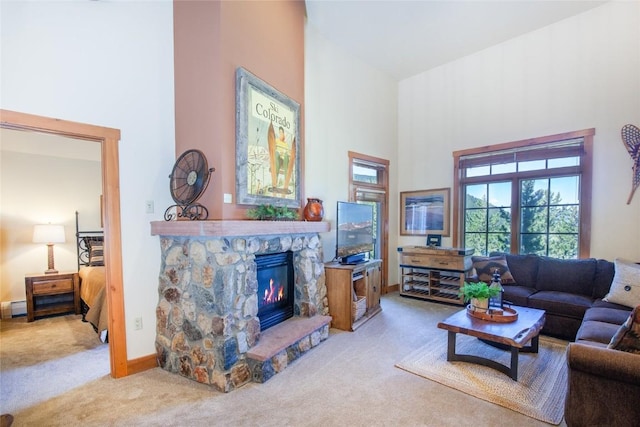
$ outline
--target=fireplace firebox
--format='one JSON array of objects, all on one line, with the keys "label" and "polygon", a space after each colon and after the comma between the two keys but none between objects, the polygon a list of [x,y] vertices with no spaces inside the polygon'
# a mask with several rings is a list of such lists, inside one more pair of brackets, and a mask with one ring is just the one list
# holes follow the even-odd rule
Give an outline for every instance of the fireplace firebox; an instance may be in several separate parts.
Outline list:
[{"label": "fireplace firebox", "polygon": [[257,268],[258,294],[258,315],[261,330],[263,331],[289,318],[293,317],[294,311],[294,280],[293,253],[290,251],[280,253],[257,255],[255,260]]}]

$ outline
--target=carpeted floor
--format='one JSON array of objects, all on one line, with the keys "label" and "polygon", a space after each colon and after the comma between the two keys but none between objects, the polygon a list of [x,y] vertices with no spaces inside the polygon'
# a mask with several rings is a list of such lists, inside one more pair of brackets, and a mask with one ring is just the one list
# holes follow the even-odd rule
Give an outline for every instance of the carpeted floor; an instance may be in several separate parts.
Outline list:
[{"label": "carpeted floor", "polygon": [[[519,354],[518,381],[514,381],[506,375],[491,368],[471,363],[446,361],[447,343],[442,340],[436,340],[413,352],[397,364],[399,368],[471,395],[511,409],[539,420],[558,425],[563,418],[564,404],[567,387],[567,372],[565,354],[567,342],[544,337],[540,337],[539,353],[523,353]],[[483,357],[505,365],[510,364],[510,353],[496,348],[472,337],[458,334],[456,350],[458,354],[470,354]]]},{"label": "carpeted floor", "polygon": [[[396,368],[395,364],[417,349],[434,340],[446,342],[447,332],[437,328],[436,323],[461,308],[400,297],[396,293],[382,297],[383,311],[354,333],[332,329],[329,339],[316,347],[264,384],[249,384],[227,395],[157,368],[117,380],[108,377],[108,348],[99,342],[90,327],[73,315],[29,323],[23,318],[0,321],[0,413],[10,413],[15,417],[13,426],[109,426],[113,425],[168,426],[256,426],[339,426],[543,426],[548,424]],[[57,329],[68,330],[58,335]],[[89,331],[85,341],[86,327]]]}]

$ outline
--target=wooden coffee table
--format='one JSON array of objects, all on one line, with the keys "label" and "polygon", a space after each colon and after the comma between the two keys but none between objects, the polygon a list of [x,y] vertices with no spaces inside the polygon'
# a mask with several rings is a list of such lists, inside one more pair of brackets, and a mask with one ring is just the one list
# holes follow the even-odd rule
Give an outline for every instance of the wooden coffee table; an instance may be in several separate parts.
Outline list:
[{"label": "wooden coffee table", "polygon": [[[516,322],[506,323],[501,323],[482,320],[468,315],[466,308],[452,315],[438,324],[438,328],[448,330],[448,340],[447,361],[460,361],[479,364],[495,369],[506,374],[516,381],[518,376],[518,356],[520,352],[533,353],[538,353],[539,335],[545,321],[545,311],[526,307],[511,306],[519,314]],[[494,344],[499,347],[503,346],[511,351],[511,362],[509,367],[493,360],[474,355],[456,353],[456,333],[460,333],[478,338],[490,344]]]}]

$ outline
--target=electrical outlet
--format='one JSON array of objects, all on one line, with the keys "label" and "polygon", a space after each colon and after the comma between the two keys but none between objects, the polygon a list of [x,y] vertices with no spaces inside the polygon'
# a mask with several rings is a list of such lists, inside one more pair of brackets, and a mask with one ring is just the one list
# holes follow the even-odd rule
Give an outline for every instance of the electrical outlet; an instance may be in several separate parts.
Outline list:
[{"label": "electrical outlet", "polygon": [[223,203],[228,204],[232,203],[232,194],[228,193],[224,193],[223,198]]},{"label": "electrical outlet", "polygon": [[134,328],[136,330],[140,330],[143,328],[142,319],[141,317],[137,317],[136,319],[135,317],[135,321]]},{"label": "electrical outlet", "polygon": [[149,213],[154,213],[154,204],[153,200],[149,200],[145,202],[146,213],[151,214]]}]

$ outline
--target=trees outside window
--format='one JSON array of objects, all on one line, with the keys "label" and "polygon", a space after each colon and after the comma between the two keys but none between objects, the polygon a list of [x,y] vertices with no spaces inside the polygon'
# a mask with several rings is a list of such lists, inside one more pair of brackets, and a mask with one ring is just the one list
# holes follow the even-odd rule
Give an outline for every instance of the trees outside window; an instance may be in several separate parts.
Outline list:
[{"label": "trees outside window", "polygon": [[475,253],[488,255],[492,252],[529,253],[560,258],[588,257],[590,238],[591,154],[594,129],[486,147],[480,149],[454,152],[456,168],[454,194],[454,240],[462,246],[475,249]]}]

